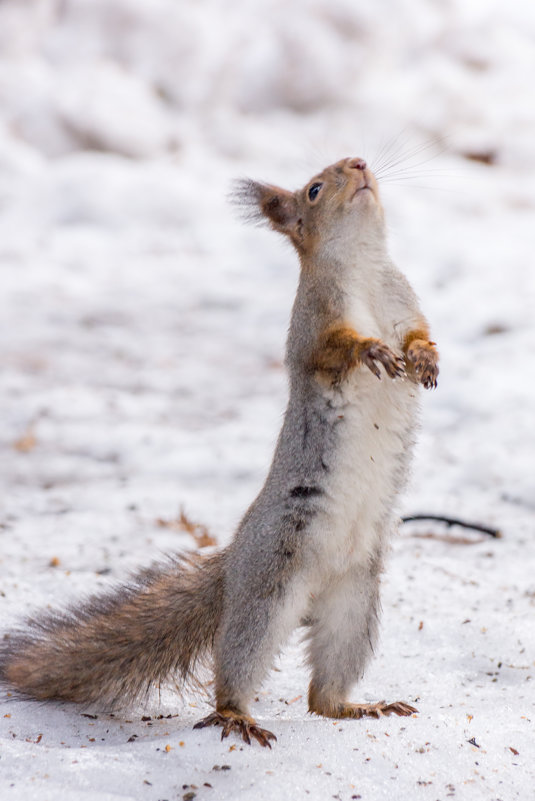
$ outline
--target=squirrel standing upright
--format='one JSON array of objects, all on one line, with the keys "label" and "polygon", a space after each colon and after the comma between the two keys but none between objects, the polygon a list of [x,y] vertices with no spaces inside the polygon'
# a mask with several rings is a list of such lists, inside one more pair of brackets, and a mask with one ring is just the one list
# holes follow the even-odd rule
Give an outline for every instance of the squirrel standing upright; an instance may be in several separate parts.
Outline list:
[{"label": "squirrel standing upright", "polygon": [[301,272],[289,330],[286,361],[289,373],[289,401],[270,471],[261,492],[246,513],[230,546],[208,556],[181,556],[140,573],[130,584],[62,612],[45,612],[5,637],[0,646],[0,682],[23,697],[108,705],[137,700],[149,687],[169,679],[195,680],[198,665],[210,658],[214,668],[216,710],[196,726],[222,725],[222,738],[234,730],[248,743],[253,738],[266,747],[275,736],[251,719],[248,706],[280,648],[297,625],[308,626],[309,711],[334,718],[410,714],[417,710],[405,703],[353,704],[346,699],[350,688],[362,675],[377,636],[380,575],[389,534],[395,523],[394,501],[406,482],[417,412],[417,385],[436,387],[438,355],[413,290],[387,255],[384,218],[375,178],[362,159],[347,158],[328,167],[296,193],[253,181],[240,182],[238,197],[250,213],[290,239],[299,254]]}]

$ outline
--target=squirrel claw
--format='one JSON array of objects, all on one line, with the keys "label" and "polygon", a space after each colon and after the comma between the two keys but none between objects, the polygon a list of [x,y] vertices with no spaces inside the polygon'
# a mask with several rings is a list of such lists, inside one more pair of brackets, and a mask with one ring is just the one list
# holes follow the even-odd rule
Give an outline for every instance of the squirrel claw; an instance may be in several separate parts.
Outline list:
[{"label": "squirrel claw", "polygon": [[425,389],[436,389],[437,385],[437,378],[439,370],[436,364],[432,366],[427,366],[422,372],[418,374],[419,379]]},{"label": "squirrel claw", "polygon": [[225,739],[233,730],[240,734],[245,743],[251,745],[251,736],[262,746],[271,748],[270,740],[277,740],[276,736],[271,732],[258,726],[252,719],[245,715],[229,711],[221,712],[215,711],[195,724],[193,728],[196,729],[212,725],[222,725],[221,740]]},{"label": "squirrel claw", "polygon": [[380,381],[381,375],[377,362],[382,364],[388,376],[393,379],[406,376],[404,359],[397,355],[386,345],[379,341],[374,341],[367,346],[360,356],[362,363],[366,365]]},{"label": "squirrel claw", "polygon": [[383,715],[395,714],[399,716],[407,716],[419,712],[416,708],[404,702],[398,701],[400,702],[394,702],[385,706],[381,711]]}]

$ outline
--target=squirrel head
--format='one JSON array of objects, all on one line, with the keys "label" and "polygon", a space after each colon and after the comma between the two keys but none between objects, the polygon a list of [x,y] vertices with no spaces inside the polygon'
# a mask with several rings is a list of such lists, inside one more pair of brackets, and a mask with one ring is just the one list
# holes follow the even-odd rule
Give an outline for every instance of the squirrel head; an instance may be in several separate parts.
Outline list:
[{"label": "squirrel head", "polygon": [[304,188],[293,192],[275,186],[246,179],[238,183],[234,198],[236,203],[245,209],[247,218],[258,223],[267,222],[273,229],[289,238],[303,260],[322,253],[327,254],[333,250],[347,252],[360,245],[379,244],[384,241],[384,220],[376,179],[362,158],[346,158],[326,168],[307,183]]}]

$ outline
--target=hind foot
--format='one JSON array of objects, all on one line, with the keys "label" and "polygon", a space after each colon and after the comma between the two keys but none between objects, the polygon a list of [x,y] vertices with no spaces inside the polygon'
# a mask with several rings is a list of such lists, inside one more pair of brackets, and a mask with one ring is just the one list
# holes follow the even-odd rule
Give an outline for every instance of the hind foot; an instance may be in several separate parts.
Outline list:
[{"label": "hind foot", "polygon": [[212,713],[194,725],[195,729],[213,725],[222,725],[221,740],[228,736],[231,731],[236,731],[247,744],[251,744],[251,737],[255,739],[261,746],[271,748],[270,740],[277,740],[276,736],[271,732],[258,726],[254,720],[248,716],[232,710],[224,709]]},{"label": "hind foot", "polygon": [[338,702],[327,701],[318,697],[312,687],[309,696],[309,712],[332,718],[346,718],[359,719],[365,717],[379,718],[385,716],[389,716],[393,714],[400,716],[408,716],[419,711],[407,703],[399,701],[388,704],[384,701],[370,704],[359,704],[348,702]]},{"label": "hind foot", "polygon": [[400,716],[408,716],[419,711],[417,709],[404,702],[399,701],[388,704],[384,701],[371,704],[357,704],[347,702],[339,705],[335,717],[359,719],[363,717],[368,717],[379,718],[383,716],[389,716],[393,714]]}]

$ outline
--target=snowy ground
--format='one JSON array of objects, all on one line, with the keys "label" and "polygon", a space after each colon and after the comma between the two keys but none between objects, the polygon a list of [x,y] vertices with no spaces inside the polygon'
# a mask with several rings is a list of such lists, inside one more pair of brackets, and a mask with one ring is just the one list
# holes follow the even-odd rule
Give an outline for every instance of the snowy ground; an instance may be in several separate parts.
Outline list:
[{"label": "snowy ground", "polygon": [[270,232],[240,227],[225,199],[232,178],[248,174],[295,188],[323,165],[347,155],[365,155],[376,166],[387,156],[393,162],[383,190],[394,256],[418,290],[442,354],[439,390],[424,397],[422,432],[405,511],[453,514],[498,526],[505,536],[496,541],[474,536],[472,545],[417,537],[431,527],[405,527],[395,542],[384,584],[382,644],[354,698],[408,700],[421,710],[417,718],[335,723],[306,715],[306,677],[298,641],[291,643],[254,704],[254,714],[279,736],[272,751],[220,740],[217,730],[192,731],[207,703],[193,696],[181,702],[171,693],[125,715],[89,717],[76,709],[5,701],[0,712],[0,797],[20,801],[143,799],[338,799],[443,801],[447,798],[493,801],[531,798],[535,779],[535,596],[533,362],[535,351],[533,241],[535,142],[535,15],[528,3],[384,2],[357,9],[350,0],[236,2],[155,0],[4,0],[0,5],[0,327],[3,375],[1,403],[0,602],[5,628],[33,609],[104,588],[163,553],[196,545],[189,535],[156,522],[175,520],[181,507],[224,543],[263,481],[285,404],[284,337],[297,276],[296,257]]}]

